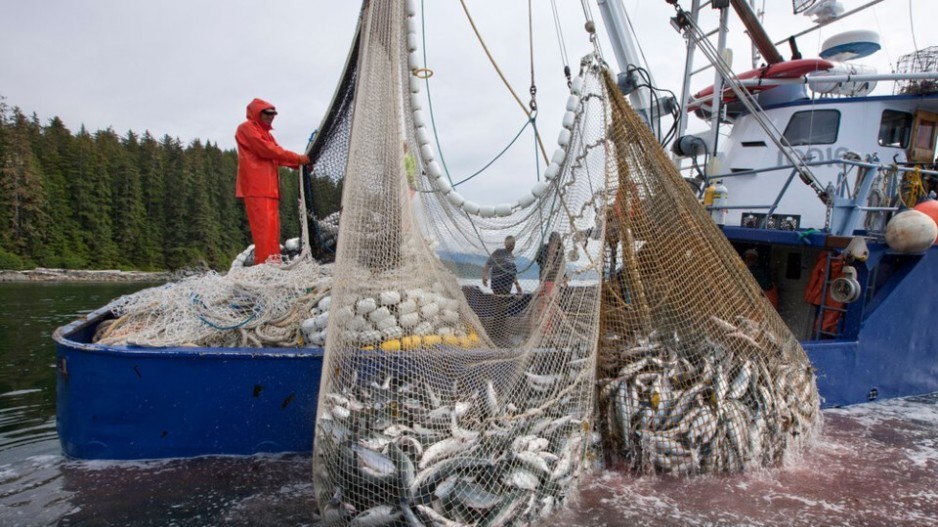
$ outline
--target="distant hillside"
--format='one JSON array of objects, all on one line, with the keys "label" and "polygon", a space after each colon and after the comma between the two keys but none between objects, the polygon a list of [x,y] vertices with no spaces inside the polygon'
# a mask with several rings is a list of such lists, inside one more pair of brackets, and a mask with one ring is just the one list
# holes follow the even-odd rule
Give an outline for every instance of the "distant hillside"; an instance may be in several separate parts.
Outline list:
[{"label": "distant hillside", "polygon": [[[468,253],[445,251],[440,251],[438,254],[442,262],[449,267],[454,269],[458,267],[457,275],[464,276],[481,278],[484,265],[487,260],[488,256],[472,253]],[[525,257],[520,257],[516,259],[516,264],[519,271],[518,279],[539,279],[539,269],[536,263]]]}]

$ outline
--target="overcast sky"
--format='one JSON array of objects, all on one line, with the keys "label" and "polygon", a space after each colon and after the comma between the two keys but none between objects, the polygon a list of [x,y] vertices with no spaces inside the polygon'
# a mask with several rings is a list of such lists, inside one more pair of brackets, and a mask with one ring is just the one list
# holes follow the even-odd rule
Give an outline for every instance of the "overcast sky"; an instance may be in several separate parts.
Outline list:
[{"label": "overcast sky", "polygon": [[[274,102],[280,113],[274,124],[277,140],[286,148],[303,151],[310,133],[317,128],[330,101],[350,45],[360,5],[356,0],[165,0],[154,2],[131,0],[0,0],[0,96],[27,113],[36,112],[43,122],[58,115],[73,132],[83,124],[91,131],[111,126],[121,135],[128,130],[179,137],[186,143],[198,138],[234,149],[233,131],[244,118],[244,107],[255,96]],[[498,80],[471,31],[458,0],[426,1],[428,67],[434,70],[431,87],[442,148],[456,180],[475,171],[501,150],[524,124],[524,115]],[[522,0],[465,0],[485,40],[515,88],[526,101],[530,80],[527,3]],[[667,23],[674,10],[662,0],[623,0],[657,84],[678,92],[683,66],[683,40]],[[562,56],[548,0],[535,0],[534,26],[540,126],[549,152],[554,148],[566,97]],[[846,22],[838,22],[798,40],[805,57],[813,55],[825,38],[848,29],[874,29],[885,35],[883,51],[863,61],[888,72],[900,55],[914,50],[908,0],[889,0]],[[533,137],[525,136],[513,151],[463,193],[474,200],[507,201],[481,195],[512,191],[516,171],[529,187],[535,176],[525,167],[533,156]],[[573,66],[592,48],[583,29],[584,15],[580,0],[557,0],[569,63]],[[810,26],[808,18],[792,15],[788,0],[767,0],[772,7],[765,24],[774,41]],[[911,0],[914,30],[919,49],[938,44],[933,28],[938,18],[938,1]],[[749,69],[750,49],[742,39],[733,41],[736,72]],[[601,40],[606,59],[617,69],[611,47]],[[694,91],[712,83],[710,74],[697,78]],[[868,0],[842,0],[848,10],[866,4]],[[601,15],[594,1],[588,2],[598,23]],[[890,94],[893,85],[887,82],[876,91]],[[741,27],[734,18],[730,28]]]}]

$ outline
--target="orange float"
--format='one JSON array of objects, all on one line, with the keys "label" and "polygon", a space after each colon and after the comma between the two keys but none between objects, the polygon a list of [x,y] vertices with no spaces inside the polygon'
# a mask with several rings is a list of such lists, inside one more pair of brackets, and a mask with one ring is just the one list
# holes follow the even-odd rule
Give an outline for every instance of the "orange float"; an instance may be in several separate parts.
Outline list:
[{"label": "orange float", "polygon": [[[915,206],[914,209],[927,215],[938,225],[938,200],[927,200]],[[935,243],[938,243],[938,237],[936,237]]]}]

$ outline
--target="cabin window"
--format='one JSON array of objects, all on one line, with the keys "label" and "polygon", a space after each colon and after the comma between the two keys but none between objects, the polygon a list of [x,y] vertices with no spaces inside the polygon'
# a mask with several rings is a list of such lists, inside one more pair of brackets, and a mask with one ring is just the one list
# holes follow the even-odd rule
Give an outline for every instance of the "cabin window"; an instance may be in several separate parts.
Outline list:
[{"label": "cabin window", "polygon": [[838,135],[840,119],[840,112],[836,110],[812,110],[799,112],[793,114],[784,132],[784,136],[792,146],[798,146],[816,144],[832,144],[836,142]]},{"label": "cabin window", "polygon": [[878,144],[881,146],[897,148],[907,148],[909,144],[914,116],[910,113],[892,110],[884,110],[882,116],[879,131]]}]

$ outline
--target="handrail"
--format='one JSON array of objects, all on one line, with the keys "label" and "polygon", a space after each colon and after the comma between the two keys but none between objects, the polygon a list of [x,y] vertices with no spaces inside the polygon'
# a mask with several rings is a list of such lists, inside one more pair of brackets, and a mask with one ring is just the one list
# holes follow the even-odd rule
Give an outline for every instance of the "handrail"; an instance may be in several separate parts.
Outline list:
[{"label": "handrail", "polygon": [[[866,206],[876,174],[882,174],[886,177],[898,176],[903,173],[919,171],[919,173],[938,176],[938,170],[925,169],[881,163],[873,156],[866,161],[842,158],[834,160],[809,161],[804,164],[809,166],[840,165],[842,169],[838,175],[836,188],[832,189],[829,206],[831,210],[830,221],[826,228],[834,236],[849,236],[853,234],[862,214],[867,212],[880,213],[899,211],[899,206]],[[707,178],[708,181],[747,176],[756,176],[782,170],[792,171],[771,204],[746,204],[715,206],[706,206],[707,210],[721,209],[736,210],[767,210],[766,217],[757,228],[765,228],[770,218],[787,192],[790,185],[797,173],[797,167],[789,164],[721,174]],[[847,174],[853,167],[861,171],[857,186],[853,191],[851,197],[848,193]]]},{"label": "handrail", "polygon": [[[914,172],[917,168],[874,163],[840,158],[838,159],[811,161],[806,161],[804,164],[808,166],[825,166],[835,164],[845,164],[860,167],[894,170],[901,172]],[[769,172],[781,170],[790,170],[796,167],[791,164],[786,164],[776,166],[738,171],[710,176],[709,180],[723,179],[741,176],[753,175],[765,172]],[[922,174],[934,175],[938,176],[938,170],[919,169]]]}]

